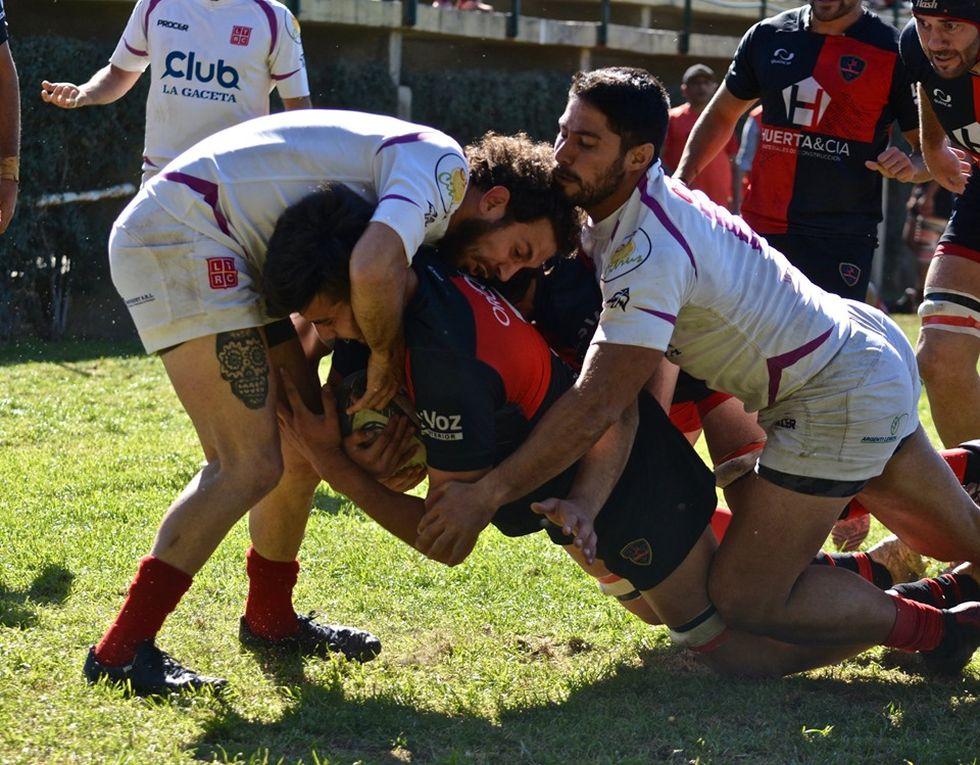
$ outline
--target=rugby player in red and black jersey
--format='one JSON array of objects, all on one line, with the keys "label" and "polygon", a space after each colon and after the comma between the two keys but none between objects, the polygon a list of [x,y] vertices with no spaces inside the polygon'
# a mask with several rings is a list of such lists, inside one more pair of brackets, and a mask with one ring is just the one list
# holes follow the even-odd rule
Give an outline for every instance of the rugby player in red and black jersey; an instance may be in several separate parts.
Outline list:
[{"label": "rugby player in red and black jersey", "polygon": [[908,182],[926,180],[929,176],[921,157],[888,146],[890,124],[895,120],[916,151],[918,146],[917,120],[910,84],[898,58],[898,31],[861,6],[860,0],[813,0],[807,5],[756,23],[743,37],[724,82],[694,128],[674,177],[689,183],[727,142],[738,119],[760,98],[762,105],[762,130],[750,187],[741,207],[741,216],[818,286],[847,298],[865,300],[881,211],[882,176]]},{"label": "rugby player in red and black jersey", "polygon": [[[480,530],[491,522],[507,536],[521,536],[541,530],[542,518],[530,509],[533,502],[564,496],[583,503],[601,503],[593,524],[547,525],[547,533],[557,543],[582,549],[589,563],[596,557],[613,573],[630,582],[664,618],[679,643],[717,649],[704,655],[718,669],[753,674],[784,674],[840,657],[840,649],[788,647],[766,639],[729,633],[707,609],[704,587],[713,541],[707,524],[716,503],[711,475],[651,398],[641,399],[642,421],[620,479],[585,461],[566,469],[525,497],[504,506],[480,522]],[[574,383],[574,374],[548,347],[545,341],[500,294],[422,251],[414,259],[407,288],[405,313],[406,379],[419,416],[427,453],[430,493],[448,480],[476,480],[514,450],[555,400]],[[349,255],[357,236],[340,218],[364,224],[370,219],[370,207],[346,188],[331,186],[305,199],[283,214],[271,243],[264,277],[269,305],[278,310],[300,309],[323,338],[362,338],[349,304]],[[340,433],[326,387],[324,416],[311,413],[286,379],[291,410],[279,414],[287,434],[305,451],[323,478],[352,499],[385,528],[414,545],[425,509],[424,500],[392,492],[351,463],[340,448]],[[631,416],[616,426],[631,430],[636,424]],[[303,278],[296,262],[309,264]],[[610,439],[610,445],[630,442]]]},{"label": "rugby player in red and black jersey", "polygon": [[923,322],[916,356],[940,439],[948,446],[980,434],[980,379],[976,370],[980,347],[980,174],[975,167],[980,160],[980,13],[977,0],[914,0],[914,19],[901,34],[901,56],[912,79],[918,83],[923,154],[937,181],[956,195],[953,211],[927,273],[923,302],[918,310]]},{"label": "rugby player in red and black jersey", "polygon": [[[719,672],[778,676],[834,661],[858,650],[854,647],[792,645],[727,629],[710,606],[705,585],[715,539],[707,524],[715,503],[711,476],[653,399],[641,394],[635,443],[621,439],[635,428],[632,414],[612,426],[597,448],[623,451],[605,463],[592,460],[593,452],[522,497],[475,521],[471,543],[447,562],[458,563],[470,553],[480,531],[491,522],[509,537],[539,532],[542,525],[532,506],[553,522],[546,532],[593,575],[614,573],[670,627],[672,637]],[[574,384],[574,374],[549,349],[545,341],[500,294],[422,251],[413,260],[405,295],[406,378],[419,417],[429,465],[430,495],[447,481],[476,481],[519,446],[553,403]],[[263,281],[270,307],[278,311],[300,310],[324,339],[362,339],[349,302],[349,256],[360,229],[370,218],[370,207],[344,187],[330,186],[298,202],[283,215],[271,242]],[[413,546],[424,529],[425,501],[392,492],[351,462],[343,452],[333,398],[325,385],[323,416],[309,411],[288,379],[284,380],[290,407],[279,408],[284,433],[306,454],[323,479],[348,496],[388,530]],[[962,597],[951,588],[959,582],[951,579],[949,598]],[[574,506],[598,508],[577,514]]]}]

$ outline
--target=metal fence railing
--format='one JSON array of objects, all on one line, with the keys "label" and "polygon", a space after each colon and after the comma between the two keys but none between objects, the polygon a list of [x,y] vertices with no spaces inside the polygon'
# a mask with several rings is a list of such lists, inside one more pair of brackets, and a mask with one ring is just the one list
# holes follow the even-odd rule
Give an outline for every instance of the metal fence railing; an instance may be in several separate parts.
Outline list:
[{"label": "metal fence railing", "polygon": [[[682,25],[678,33],[678,53],[687,54],[690,49],[690,38],[694,24],[695,2],[698,6],[697,11],[715,10],[722,11],[755,11],[759,19],[799,6],[803,0],[684,0],[682,12]],[[612,0],[600,0],[598,18],[596,25],[596,45],[605,46],[608,41],[608,29],[610,24]],[[907,12],[906,0],[891,0],[890,6],[885,5],[886,0],[882,0],[882,7],[877,8],[884,16],[890,16],[893,24],[899,28]],[[520,34],[521,0],[510,0],[510,8],[507,14],[506,33],[508,38],[515,38]],[[417,22],[418,0],[401,0],[402,10],[402,26],[413,27]],[[297,13],[301,0],[286,0],[287,4]]]}]

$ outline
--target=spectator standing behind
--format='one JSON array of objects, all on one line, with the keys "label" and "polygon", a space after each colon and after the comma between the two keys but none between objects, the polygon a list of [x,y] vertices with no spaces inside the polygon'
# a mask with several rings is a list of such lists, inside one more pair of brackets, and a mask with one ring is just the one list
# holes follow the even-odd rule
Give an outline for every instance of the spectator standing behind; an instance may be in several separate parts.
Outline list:
[{"label": "spectator standing behind", "polygon": [[[725,79],[692,132],[675,176],[690,185],[713,157],[725,147],[739,118],[759,99],[763,108],[757,163],[765,178],[752,185],[741,207],[742,217],[818,286],[847,298],[865,300],[882,212],[882,177],[920,183],[930,177],[919,153],[918,119],[908,75],[898,58],[898,31],[862,6],[859,0],[813,0],[809,4],[758,22],[744,35]],[[913,149],[912,157],[888,143],[890,124],[896,120]]]},{"label": "spectator standing behind", "polygon": [[299,24],[290,11],[276,0],[139,0],[108,64],[83,84],[42,82],[42,100],[66,109],[107,104],[118,100],[132,88],[147,67],[151,67],[152,82],[146,108],[146,129],[143,169],[144,183],[173,158],[213,133],[243,121],[269,114],[269,93],[276,87],[286,110],[311,107]]},{"label": "spectator standing behind", "polygon": [[733,185],[733,198],[732,211],[738,213],[741,208],[741,203],[752,182],[752,172],[761,134],[761,122],[762,108],[760,104],[752,109],[743,126],[740,146],[735,159],[735,165]]},{"label": "spectator standing behind", "polygon": [[18,194],[19,170],[20,111],[18,80],[16,70],[9,46],[5,12],[2,0],[0,0],[0,235],[4,232],[9,225],[14,213]]},{"label": "spectator standing behind", "polygon": [[[670,109],[667,135],[663,147],[662,162],[671,173],[678,167],[685,144],[696,122],[718,88],[717,77],[711,68],[703,64],[695,64],[686,70],[682,79],[681,92],[687,103]],[[733,190],[734,158],[738,150],[738,145],[733,135],[723,150],[708,162],[693,181],[690,187],[702,191],[717,204],[730,208],[733,200],[737,193]]]}]

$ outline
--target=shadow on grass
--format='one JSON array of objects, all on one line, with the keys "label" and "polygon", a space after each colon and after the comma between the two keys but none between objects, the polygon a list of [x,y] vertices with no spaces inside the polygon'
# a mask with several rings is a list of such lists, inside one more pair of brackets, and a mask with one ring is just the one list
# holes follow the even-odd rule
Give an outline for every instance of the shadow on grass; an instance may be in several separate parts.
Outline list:
[{"label": "shadow on grass", "polygon": [[345,497],[341,495],[337,495],[329,494],[326,489],[322,488],[317,491],[314,497],[313,504],[313,512],[319,512],[328,515],[355,514],[359,512],[356,506]]},{"label": "shadow on grass", "polygon": [[73,371],[69,364],[103,358],[119,358],[145,355],[138,342],[126,341],[92,340],[78,340],[45,342],[34,338],[26,339],[0,344],[0,366],[11,366],[24,363],[55,363]]},{"label": "shadow on grass", "polygon": [[[369,698],[345,697],[342,664],[326,684],[314,685],[301,681],[295,670],[276,675],[286,686],[289,709],[275,722],[250,721],[226,706],[190,748],[197,760],[241,763],[312,762],[416,763],[431,762],[529,763],[610,762],[836,762],[961,761],[976,757],[978,680],[925,681],[909,676],[829,678],[802,677],[770,681],[722,680],[692,663],[687,657],[666,651],[648,651],[641,655],[642,663],[614,667],[601,679],[573,687],[562,701],[532,700],[499,710],[497,722],[478,716],[434,712],[403,687],[389,690],[369,682],[375,693]],[[461,697],[457,702],[465,710],[468,701]]]},{"label": "shadow on grass", "polygon": [[69,570],[59,564],[48,564],[37,574],[29,587],[25,590],[11,590],[0,583],[0,626],[26,629],[36,625],[37,615],[33,605],[56,605],[62,603],[67,597],[70,591],[74,576]]}]

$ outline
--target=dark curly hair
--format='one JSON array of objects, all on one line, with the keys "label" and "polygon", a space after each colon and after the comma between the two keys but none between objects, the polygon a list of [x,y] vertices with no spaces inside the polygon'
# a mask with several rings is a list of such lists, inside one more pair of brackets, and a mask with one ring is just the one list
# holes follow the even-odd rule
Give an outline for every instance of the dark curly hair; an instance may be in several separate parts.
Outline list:
[{"label": "dark curly hair", "polygon": [[350,302],[349,262],[352,250],[366,228],[373,212],[374,207],[342,184],[328,184],[286,208],[278,220],[268,246],[261,287],[269,316],[285,316],[303,309],[319,294],[334,302]]},{"label": "dark curly hair", "polygon": [[659,79],[645,69],[629,67],[608,67],[590,71],[579,71],[573,77],[568,97],[579,98],[598,110],[605,116],[612,131],[620,136],[623,153],[636,146],[649,142],[654,146],[655,158],[659,157],[667,132],[670,103],[669,96]]},{"label": "dark curly hair", "polygon": [[552,177],[556,165],[551,144],[532,140],[527,134],[501,135],[491,131],[464,149],[469,165],[469,183],[483,192],[495,186],[505,187],[511,193],[506,215],[500,223],[504,225],[514,222],[525,223],[546,218],[552,223],[559,253],[568,254],[577,248],[582,219],[580,214],[566,198]]}]

